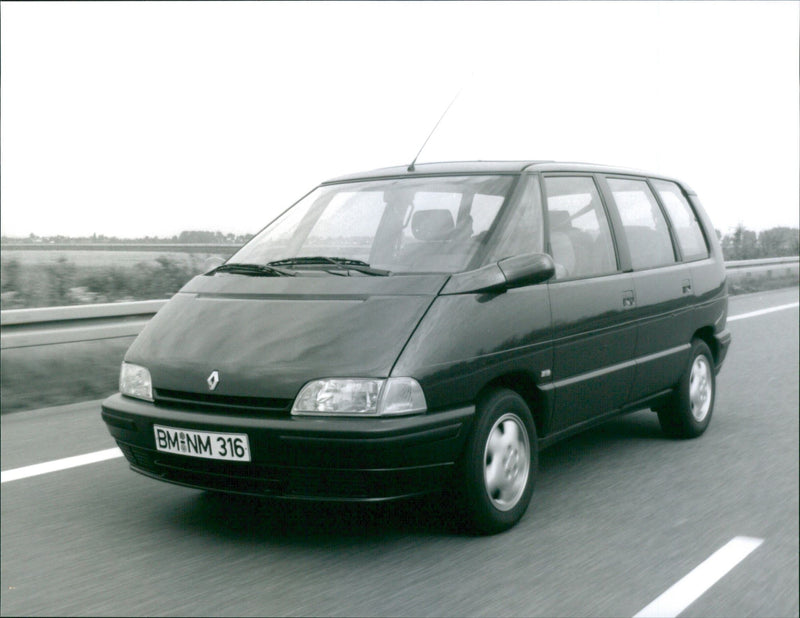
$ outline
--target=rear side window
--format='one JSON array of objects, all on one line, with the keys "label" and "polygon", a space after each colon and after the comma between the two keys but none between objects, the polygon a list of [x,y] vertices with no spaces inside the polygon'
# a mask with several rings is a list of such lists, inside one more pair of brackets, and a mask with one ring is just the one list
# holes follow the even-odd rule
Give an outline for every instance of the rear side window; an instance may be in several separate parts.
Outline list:
[{"label": "rear side window", "polygon": [[633,268],[639,270],[672,264],[676,262],[674,251],[667,224],[663,214],[655,198],[646,182],[642,180],[608,178],[607,180],[617,206],[629,246]]},{"label": "rear side window", "polygon": [[661,180],[651,180],[653,185],[658,193],[670,219],[685,261],[708,258],[708,248],[699,223],[693,210],[683,194],[679,186],[675,183]]},{"label": "rear side window", "polygon": [[606,213],[593,179],[589,177],[558,177],[544,178],[548,215],[550,252],[556,265],[556,279],[585,277],[617,272],[617,261]]}]

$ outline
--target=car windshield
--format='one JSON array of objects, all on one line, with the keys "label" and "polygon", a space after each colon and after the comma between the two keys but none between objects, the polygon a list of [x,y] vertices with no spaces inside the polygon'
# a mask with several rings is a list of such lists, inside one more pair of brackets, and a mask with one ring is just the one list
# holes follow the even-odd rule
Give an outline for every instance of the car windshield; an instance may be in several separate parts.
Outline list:
[{"label": "car windshield", "polygon": [[513,185],[514,176],[476,175],[383,180],[327,185],[317,188],[276,219],[229,259],[229,263],[265,264],[278,261],[284,268],[347,268],[347,260],[394,273],[421,272],[458,272],[468,267],[486,239]]}]

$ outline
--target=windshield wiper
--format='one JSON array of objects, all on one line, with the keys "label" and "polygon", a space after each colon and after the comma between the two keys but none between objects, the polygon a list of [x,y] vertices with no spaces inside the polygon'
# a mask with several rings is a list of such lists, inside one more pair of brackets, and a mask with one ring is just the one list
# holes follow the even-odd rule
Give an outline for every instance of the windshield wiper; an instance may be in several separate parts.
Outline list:
[{"label": "windshield wiper", "polygon": [[230,272],[234,274],[239,274],[253,276],[296,276],[296,273],[268,265],[253,264],[247,263],[226,263],[213,270],[210,274],[214,274],[218,272]]},{"label": "windshield wiper", "polygon": [[390,271],[374,268],[364,261],[352,259],[335,257],[321,256],[311,256],[309,257],[298,257],[273,261],[268,263],[268,266],[288,266],[290,267],[306,265],[330,265],[342,269],[357,271],[364,274],[376,276],[387,276],[392,275]]}]

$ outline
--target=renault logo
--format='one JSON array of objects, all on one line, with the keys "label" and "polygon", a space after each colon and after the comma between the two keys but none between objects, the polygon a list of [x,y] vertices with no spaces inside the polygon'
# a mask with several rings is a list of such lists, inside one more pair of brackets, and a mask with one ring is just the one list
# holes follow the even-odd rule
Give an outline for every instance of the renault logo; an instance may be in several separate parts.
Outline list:
[{"label": "renault logo", "polygon": [[209,390],[214,391],[217,386],[220,380],[218,371],[214,370],[209,376],[206,381],[209,387]]}]

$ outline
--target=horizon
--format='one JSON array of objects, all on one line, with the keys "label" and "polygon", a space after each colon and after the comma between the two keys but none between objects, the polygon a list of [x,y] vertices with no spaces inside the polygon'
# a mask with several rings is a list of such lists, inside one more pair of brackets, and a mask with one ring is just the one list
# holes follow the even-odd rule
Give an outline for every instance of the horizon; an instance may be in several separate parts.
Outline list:
[{"label": "horizon", "polygon": [[[121,236],[111,236],[103,234],[97,234],[78,236],[69,236],[61,234],[43,235],[30,234],[25,236],[12,236],[5,234],[0,235],[0,240],[7,241],[47,241],[54,242],[54,238],[62,238],[66,241],[90,241],[99,239],[103,240],[120,241],[170,241],[174,239],[179,239],[182,234],[210,234],[224,237],[233,236],[237,238],[247,240],[235,240],[234,242],[246,242],[258,233],[258,231],[251,233],[226,233],[219,230],[181,230],[181,232],[167,236],[148,235],[135,237]],[[757,230],[742,225],[743,232],[753,232],[759,237],[762,233],[780,229],[800,232],[800,226],[790,226],[781,225]],[[724,238],[732,236],[739,228],[738,224],[726,232],[715,228],[720,241]],[[214,241],[177,240],[178,243],[191,244],[214,244]],[[0,244],[0,252],[3,248]]]}]

